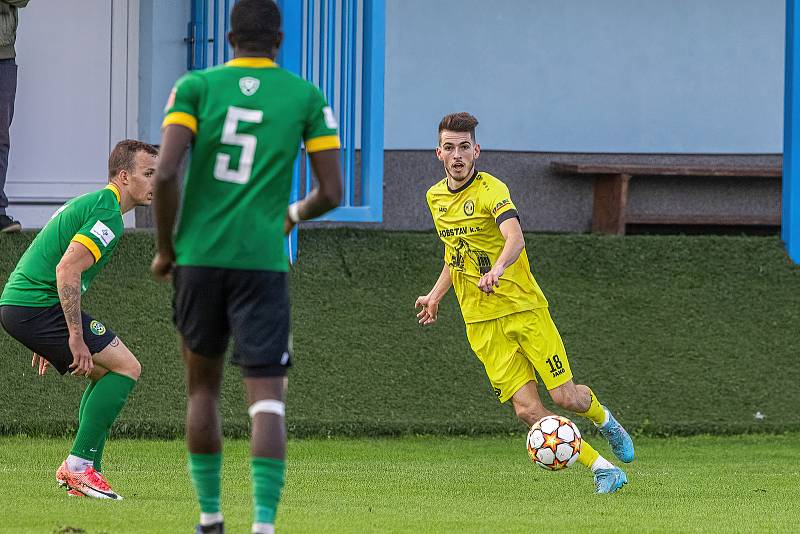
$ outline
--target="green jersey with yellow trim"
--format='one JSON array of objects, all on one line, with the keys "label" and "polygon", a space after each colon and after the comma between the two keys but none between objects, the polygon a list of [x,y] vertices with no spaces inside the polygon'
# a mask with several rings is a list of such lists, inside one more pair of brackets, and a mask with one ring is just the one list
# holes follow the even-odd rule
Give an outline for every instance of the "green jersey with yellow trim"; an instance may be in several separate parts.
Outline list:
[{"label": "green jersey with yellow trim", "polygon": [[162,128],[175,123],[191,129],[194,135],[191,159],[184,182],[183,202],[175,239],[176,264],[183,265],[257,270],[288,271],[288,263],[284,246],[284,220],[290,196],[293,165],[302,139],[308,152],[340,148],[336,121],[321,92],[314,85],[283,69],[267,58],[237,58],[223,65],[188,73],[177,82],[168,101]]},{"label": "green jersey with yellow trim", "polygon": [[103,189],[77,197],[69,201],[57,211],[28,247],[10,276],[0,297],[0,305],[39,307],[49,307],[59,302],[56,280],[56,268],[72,240],[79,242],[91,252],[95,259],[95,264],[81,274],[81,293],[85,292],[97,274],[109,260],[124,230],[124,225],[119,200],[119,192],[113,184]]},{"label": "green jersey with yellow trim", "polygon": [[456,190],[450,190],[446,178],[436,183],[428,190],[426,197],[437,232],[445,247],[444,261],[449,267],[453,285],[465,322],[470,323],[494,319],[514,313],[548,306],[547,301],[532,275],[527,255],[524,248],[517,261],[507,268],[493,294],[487,295],[478,288],[479,279],[490,270],[502,252],[506,242],[498,226],[509,218],[518,216],[507,186],[497,178],[485,172],[477,172],[462,186]]}]

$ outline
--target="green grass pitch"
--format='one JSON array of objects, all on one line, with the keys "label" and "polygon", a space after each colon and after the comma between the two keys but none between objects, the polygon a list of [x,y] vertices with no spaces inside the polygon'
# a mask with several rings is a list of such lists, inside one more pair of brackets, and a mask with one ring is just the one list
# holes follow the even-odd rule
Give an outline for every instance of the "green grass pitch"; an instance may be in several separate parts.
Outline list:
[{"label": "green grass pitch", "polygon": [[[800,434],[727,437],[641,438],[637,441],[637,460],[626,468],[631,482],[615,495],[594,495],[591,474],[579,464],[559,474],[540,470],[527,459],[523,435],[494,437],[416,437],[373,439],[296,439],[289,442],[289,474],[277,522],[279,532],[414,532],[526,532],[797,532],[800,515],[800,466]],[[0,464],[3,474],[0,499],[4,507],[0,533],[124,533],[191,532],[198,512],[186,470],[186,453],[183,441],[111,440],[105,468],[112,485],[127,498],[122,503],[69,497],[55,485],[54,472],[70,445],[66,439],[0,437]],[[247,441],[226,442],[223,487],[223,510],[229,532],[248,532],[251,513]],[[608,457],[608,447],[595,437],[593,443]]]}]

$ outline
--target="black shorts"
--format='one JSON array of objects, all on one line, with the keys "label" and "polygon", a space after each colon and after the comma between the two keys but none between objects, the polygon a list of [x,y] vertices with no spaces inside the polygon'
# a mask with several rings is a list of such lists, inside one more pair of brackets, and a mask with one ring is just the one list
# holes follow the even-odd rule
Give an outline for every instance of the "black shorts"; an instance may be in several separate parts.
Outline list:
[{"label": "black shorts", "polygon": [[232,362],[241,367],[243,377],[284,376],[291,365],[290,348],[290,310],[287,273],[282,272],[185,266],[175,267],[173,275],[174,291],[173,320],[187,347],[194,353],[213,359],[224,356],[231,334],[234,341]]},{"label": "black shorts", "polygon": [[[69,347],[69,332],[62,308],[60,303],[49,307],[33,307],[5,305],[0,307],[0,322],[7,333],[29,349],[47,360],[62,375],[68,372],[74,358]],[[91,354],[97,354],[107,347],[116,337],[115,333],[103,324],[82,311],[83,338]]]}]

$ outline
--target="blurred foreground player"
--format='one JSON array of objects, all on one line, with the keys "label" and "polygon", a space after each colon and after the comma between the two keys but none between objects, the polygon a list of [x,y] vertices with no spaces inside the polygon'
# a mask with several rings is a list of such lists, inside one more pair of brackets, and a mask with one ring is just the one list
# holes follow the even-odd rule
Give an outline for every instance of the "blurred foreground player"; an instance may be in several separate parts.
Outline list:
[{"label": "blurred foreground player", "polygon": [[[182,339],[182,352],[186,367],[188,402],[186,428],[191,478],[197,494],[201,514],[197,532],[224,532],[220,493],[222,436],[218,404],[227,342],[233,336],[233,362],[241,368],[252,420],[251,457],[254,510],[253,533],[272,533],[285,474],[284,398],[290,359],[290,317],[285,236],[298,221],[315,218],[337,206],[341,198],[340,143],[333,113],[318,88],[273,63],[282,39],[279,10],[272,0],[239,0],[232,9],[229,40],[234,50],[234,59],[220,66],[187,74],[176,83],[167,105],[154,198],[158,250],[151,266],[155,277],[164,278],[171,274],[174,285],[174,321]],[[288,207],[294,162],[301,139],[320,184],[304,199]],[[192,148],[183,190],[183,201],[177,231],[173,237],[178,207],[178,167],[189,144]]]}]

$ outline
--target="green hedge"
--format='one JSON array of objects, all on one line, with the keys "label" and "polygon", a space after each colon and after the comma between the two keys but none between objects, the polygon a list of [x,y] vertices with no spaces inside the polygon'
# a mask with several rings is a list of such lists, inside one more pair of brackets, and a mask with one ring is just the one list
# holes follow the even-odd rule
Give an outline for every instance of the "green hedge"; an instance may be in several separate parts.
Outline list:
[{"label": "green hedge", "polygon": [[[551,302],[551,312],[561,331],[577,381],[589,384],[631,430],[649,435],[800,431],[800,343],[800,270],[789,262],[777,238],[736,237],[541,235],[526,235],[535,276]],[[388,435],[414,433],[480,434],[518,432],[522,429],[509,408],[496,403],[480,364],[469,349],[457,305],[451,293],[442,305],[438,324],[427,328],[417,326],[413,304],[416,296],[427,292],[441,269],[442,251],[435,235],[341,229],[302,231],[300,263],[292,272],[295,366],[291,372],[287,422],[292,435]],[[154,282],[147,273],[154,245],[151,234],[126,234],[109,266],[100,274],[84,301],[84,308],[113,328],[143,363],[143,376],[116,425],[116,435],[171,437],[182,435],[185,397],[182,365],[171,320],[171,287]],[[0,432],[54,435],[72,432],[83,380],[51,374],[40,379],[31,369],[28,351],[4,333],[0,337],[3,371],[0,377]],[[236,367],[227,366],[222,407],[226,434],[242,436],[248,429],[243,390]],[[0,281],[4,281],[33,235],[0,235]]]}]

